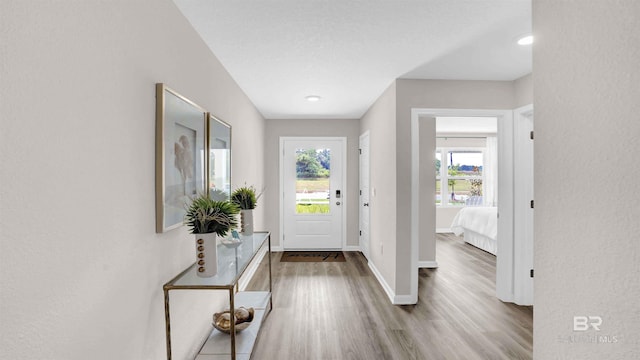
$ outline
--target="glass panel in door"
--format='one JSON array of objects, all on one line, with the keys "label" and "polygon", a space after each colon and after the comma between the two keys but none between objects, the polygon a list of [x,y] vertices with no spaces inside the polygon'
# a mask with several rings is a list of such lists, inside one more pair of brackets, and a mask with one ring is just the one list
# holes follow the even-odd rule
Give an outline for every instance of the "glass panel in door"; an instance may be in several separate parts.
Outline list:
[{"label": "glass panel in door", "polygon": [[331,189],[330,185],[331,175],[331,150],[327,148],[298,148],[296,151],[296,180],[295,184],[296,190],[296,214],[330,214],[330,202]]}]

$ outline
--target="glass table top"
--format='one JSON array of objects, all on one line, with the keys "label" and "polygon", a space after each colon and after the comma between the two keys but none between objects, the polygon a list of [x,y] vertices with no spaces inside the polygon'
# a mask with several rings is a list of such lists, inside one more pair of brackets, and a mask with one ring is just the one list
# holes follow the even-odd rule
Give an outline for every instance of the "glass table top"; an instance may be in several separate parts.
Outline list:
[{"label": "glass table top", "polygon": [[222,243],[218,243],[217,247],[218,265],[218,274],[212,277],[201,277],[197,276],[195,263],[173,279],[164,285],[164,289],[197,288],[230,288],[235,285],[247,266],[259,250],[270,236],[270,232],[254,232],[254,234],[249,236],[240,236],[241,244],[236,247],[230,247]]}]

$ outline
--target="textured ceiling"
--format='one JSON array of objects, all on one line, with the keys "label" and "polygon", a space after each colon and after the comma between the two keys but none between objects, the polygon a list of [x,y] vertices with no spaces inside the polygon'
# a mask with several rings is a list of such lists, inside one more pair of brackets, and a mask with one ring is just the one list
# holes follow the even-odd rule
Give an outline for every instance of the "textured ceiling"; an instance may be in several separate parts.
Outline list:
[{"label": "textured ceiling", "polygon": [[[354,1],[340,0],[173,0],[182,12],[265,118],[360,118],[395,78],[426,79],[512,80],[531,72],[531,48],[516,45],[518,36],[531,32],[531,0],[366,0]],[[308,95],[320,95],[321,101],[309,102],[304,99]]]}]

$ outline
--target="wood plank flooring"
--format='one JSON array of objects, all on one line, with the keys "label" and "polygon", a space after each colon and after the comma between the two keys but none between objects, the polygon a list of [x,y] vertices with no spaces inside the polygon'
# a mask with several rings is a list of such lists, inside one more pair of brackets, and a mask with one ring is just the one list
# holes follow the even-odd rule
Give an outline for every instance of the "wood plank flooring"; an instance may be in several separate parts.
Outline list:
[{"label": "wood plank flooring", "polygon": [[[438,269],[421,269],[419,273],[419,303],[411,306],[393,306],[368,267],[365,259],[359,252],[345,252],[347,262],[315,263],[279,262],[280,253],[273,253],[274,307],[262,329],[252,359],[261,360],[284,359],[306,360],[333,359],[447,359],[532,359],[532,308],[503,303],[495,297],[495,257],[463,242],[453,235],[438,234],[437,243]],[[262,290],[269,288],[266,257],[247,289]]]}]

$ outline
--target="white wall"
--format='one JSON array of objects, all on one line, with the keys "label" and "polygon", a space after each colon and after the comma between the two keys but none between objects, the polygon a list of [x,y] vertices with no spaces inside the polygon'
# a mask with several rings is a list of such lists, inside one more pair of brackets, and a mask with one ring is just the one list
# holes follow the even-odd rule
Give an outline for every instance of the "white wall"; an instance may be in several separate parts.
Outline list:
[{"label": "white wall", "polygon": [[[595,0],[586,2],[533,0],[534,51],[535,125],[535,270],[534,359],[639,359],[640,355],[640,245],[637,234],[640,230],[640,210],[637,186],[640,170],[637,165],[640,149],[640,67],[640,33],[638,29],[640,2]],[[573,332],[573,316],[601,316],[600,331]],[[587,337],[617,336],[618,343],[596,343],[588,341]],[[566,342],[572,336],[583,336],[575,343]]]},{"label": "white wall", "polygon": [[347,246],[354,247],[359,247],[358,205],[359,201],[358,190],[358,160],[358,143],[360,123],[358,119],[326,119],[314,120],[310,119],[298,120],[287,119],[283,120],[274,120],[270,119],[266,121],[264,161],[268,170],[265,175],[267,187],[264,194],[266,203],[271,205],[265,216],[267,227],[272,233],[272,245],[279,248],[281,236],[280,231],[279,206],[280,202],[279,189],[280,174],[279,169],[280,153],[279,149],[281,136],[334,136],[347,137],[347,152],[346,157],[347,165],[347,187],[346,191],[347,215]]},{"label": "white wall", "polygon": [[[436,133],[436,147],[465,148],[478,148],[482,149],[486,147],[486,138],[487,134],[480,134],[466,133],[463,135],[444,135],[440,133]],[[495,132],[492,136],[496,136]],[[444,136],[451,136],[449,137],[442,137]]]},{"label": "white wall", "polygon": [[453,220],[457,214],[463,207],[436,207],[436,222],[435,227],[437,232],[439,230],[443,232],[450,232],[451,224]]},{"label": "white wall", "polygon": [[[192,238],[183,227],[164,234],[155,234],[154,169],[155,100],[154,83],[164,82],[233,126],[233,181],[263,184],[262,156],[264,125],[261,116],[170,0],[106,1],[15,1],[2,1],[1,23],[0,151],[3,160],[0,169],[0,264],[1,268],[0,359],[166,359],[162,285],[194,261]],[[200,295],[188,297],[183,293],[173,296],[175,356],[180,360],[192,354],[210,324],[210,316],[224,298]],[[263,206],[257,213],[256,228],[263,228]]]},{"label": "white wall", "polygon": [[370,262],[384,279],[389,291],[394,291],[396,287],[396,250],[397,244],[396,233],[397,219],[396,215],[397,189],[395,164],[396,160],[396,84],[394,81],[370,108],[361,119],[360,134],[370,130],[370,187],[371,191],[370,200]]}]

